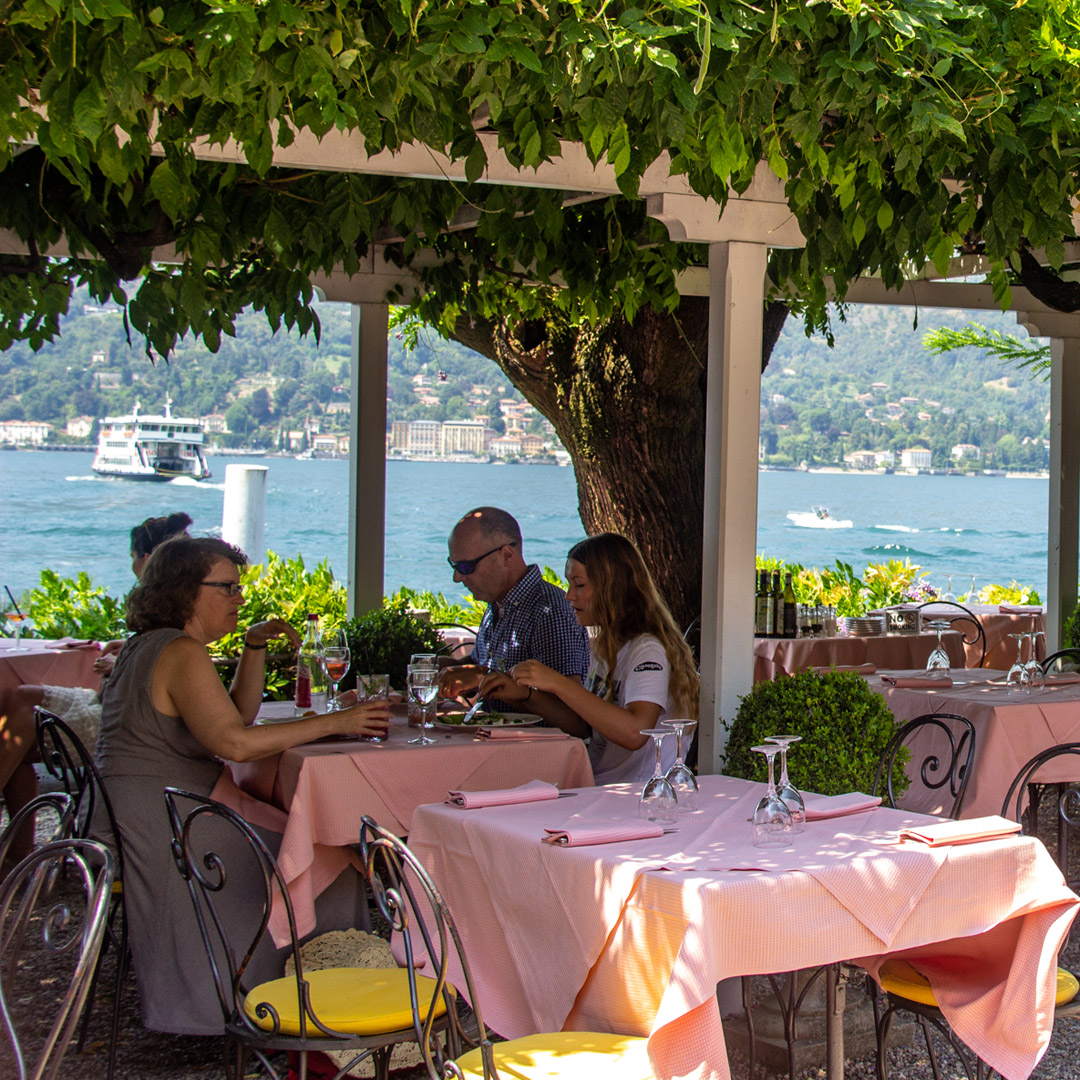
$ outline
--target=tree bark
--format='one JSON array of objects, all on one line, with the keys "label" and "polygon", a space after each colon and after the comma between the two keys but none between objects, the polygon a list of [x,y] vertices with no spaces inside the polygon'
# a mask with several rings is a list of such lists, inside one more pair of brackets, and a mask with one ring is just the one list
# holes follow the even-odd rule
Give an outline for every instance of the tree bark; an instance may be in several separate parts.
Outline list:
[{"label": "tree bark", "polygon": [[[615,318],[599,327],[567,327],[552,310],[544,320],[459,322],[452,337],[496,362],[526,399],[551,422],[574,463],[580,516],[586,533],[617,531],[637,544],[677,622],[685,628],[700,614],[705,450],[704,413],[708,332],[708,298],[687,296],[671,315],[641,309],[632,324]],[[764,368],[787,313],[775,305],[765,312]]]}]

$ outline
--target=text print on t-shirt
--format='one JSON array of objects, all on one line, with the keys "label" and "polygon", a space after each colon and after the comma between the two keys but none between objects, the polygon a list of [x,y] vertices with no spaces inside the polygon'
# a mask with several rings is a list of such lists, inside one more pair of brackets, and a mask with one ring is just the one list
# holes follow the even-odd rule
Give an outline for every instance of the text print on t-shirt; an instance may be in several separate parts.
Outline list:
[{"label": "text print on t-shirt", "polygon": [[633,669],[635,672],[652,671],[660,671],[664,670],[664,666],[659,663],[646,661],[639,664]]},{"label": "text print on t-shirt", "polygon": [[[595,696],[603,697],[605,693],[605,684],[603,674],[598,671],[593,671],[591,678],[586,681],[585,688]],[[612,696],[611,700],[618,700],[621,685],[621,681],[614,681],[612,687]]]}]

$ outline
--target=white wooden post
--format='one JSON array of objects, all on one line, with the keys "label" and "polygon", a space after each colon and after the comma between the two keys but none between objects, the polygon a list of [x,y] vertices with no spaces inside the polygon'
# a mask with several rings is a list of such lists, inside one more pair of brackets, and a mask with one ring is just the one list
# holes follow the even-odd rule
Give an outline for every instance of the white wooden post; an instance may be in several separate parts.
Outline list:
[{"label": "white wooden post", "polygon": [[706,440],[701,635],[701,686],[698,763],[702,773],[720,772],[719,759],[728,737],[721,721],[734,719],[739,697],[753,688],[754,577],[757,521],[758,457],[763,302],[767,249],[764,245],[732,242],[709,245],[710,313],[706,409]]},{"label": "white wooden post", "polygon": [[350,617],[378,607],[382,604],[385,549],[385,458],[388,304],[366,302],[351,305],[351,415],[349,507],[348,609]]}]

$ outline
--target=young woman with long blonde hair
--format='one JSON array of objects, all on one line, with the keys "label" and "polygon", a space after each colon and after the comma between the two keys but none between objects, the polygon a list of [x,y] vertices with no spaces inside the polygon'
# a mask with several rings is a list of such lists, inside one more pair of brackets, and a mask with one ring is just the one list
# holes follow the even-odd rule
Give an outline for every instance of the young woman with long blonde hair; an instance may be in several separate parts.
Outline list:
[{"label": "young woman with long blonde hair", "polygon": [[[650,740],[639,732],[656,726],[664,717],[697,718],[699,682],[693,658],[635,545],[616,533],[603,533],[576,544],[567,555],[568,600],[581,624],[595,629],[590,641],[592,663],[584,686],[531,659],[515,666],[509,674],[489,674],[482,687],[482,693],[516,703],[572,735],[590,740],[590,757],[597,783],[645,780],[652,773],[654,761]],[[674,738],[664,741],[664,768],[674,760]]]}]

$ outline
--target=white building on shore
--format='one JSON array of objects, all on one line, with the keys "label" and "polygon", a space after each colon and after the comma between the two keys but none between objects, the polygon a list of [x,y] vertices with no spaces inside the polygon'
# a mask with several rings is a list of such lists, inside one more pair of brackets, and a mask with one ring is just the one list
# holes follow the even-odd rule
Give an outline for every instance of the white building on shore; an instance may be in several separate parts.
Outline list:
[{"label": "white building on shore", "polygon": [[13,420],[0,423],[0,443],[21,446],[40,445],[48,441],[53,430],[53,426],[47,423],[34,421]]}]

